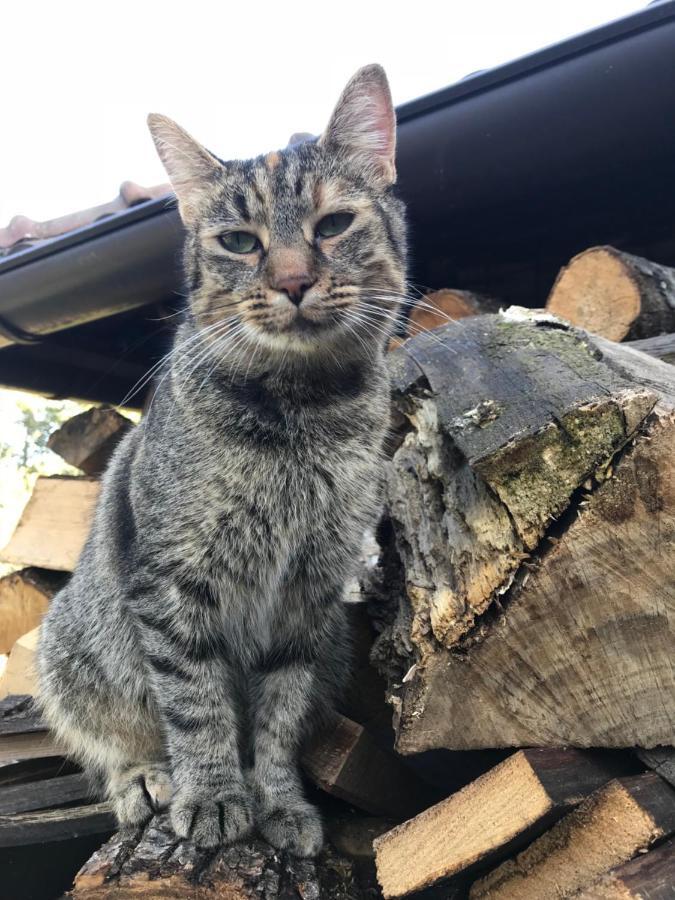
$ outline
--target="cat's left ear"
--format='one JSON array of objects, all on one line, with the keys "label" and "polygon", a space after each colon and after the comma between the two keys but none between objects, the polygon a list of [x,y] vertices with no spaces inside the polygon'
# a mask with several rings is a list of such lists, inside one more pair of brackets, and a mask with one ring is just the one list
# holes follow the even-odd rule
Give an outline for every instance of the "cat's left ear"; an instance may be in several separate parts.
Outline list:
[{"label": "cat's left ear", "polygon": [[318,143],[332,149],[342,150],[360,162],[380,180],[389,185],[396,181],[395,158],[396,134],[396,120],[388,81],[383,68],[375,64],[360,69],[348,83],[339,100],[326,130]]},{"label": "cat's left ear", "polygon": [[171,119],[160,114],[149,114],[148,119],[148,127],[177,197],[180,215],[186,224],[192,223],[197,217],[199,210],[212,190],[214,181],[223,169],[222,164],[207,150]]}]

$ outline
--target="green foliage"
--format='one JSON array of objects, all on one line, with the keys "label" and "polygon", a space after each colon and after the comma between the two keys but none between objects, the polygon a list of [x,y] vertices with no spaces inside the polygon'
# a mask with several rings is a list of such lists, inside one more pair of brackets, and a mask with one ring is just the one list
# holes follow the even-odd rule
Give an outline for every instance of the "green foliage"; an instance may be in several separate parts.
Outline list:
[{"label": "green foliage", "polygon": [[[53,455],[47,446],[48,436],[73,414],[73,404],[69,402],[32,402],[28,400],[17,400],[14,433],[12,442],[0,441],[0,461],[7,461],[15,466],[17,473],[23,481],[25,487],[29,486],[33,476],[44,472],[46,462],[52,463]],[[53,469],[53,463],[48,468]]]}]

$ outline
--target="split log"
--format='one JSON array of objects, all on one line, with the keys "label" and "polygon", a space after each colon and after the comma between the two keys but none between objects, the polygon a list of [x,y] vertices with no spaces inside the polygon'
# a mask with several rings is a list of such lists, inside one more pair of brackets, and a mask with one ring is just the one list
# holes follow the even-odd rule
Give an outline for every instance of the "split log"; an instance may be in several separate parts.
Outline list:
[{"label": "split log", "polygon": [[177,842],[165,816],[154,819],[142,832],[132,835],[117,835],[99,850],[78,873],[72,892],[66,895],[74,900],[116,900],[121,897],[147,898],[154,900],[253,900],[296,897],[329,900],[358,900],[367,895],[355,874],[352,864],[328,848],[315,860],[293,858],[258,840],[221,848],[215,853],[198,851],[191,844]]},{"label": "split log", "polygon": [[377,875],[385,897],[396,897],[431,886],[440,881],[497,861],[526,844],[598,787],[609,782],[624,763],[610,756],[599,757],[576,750],[521,750],[455,794],[375,840]]},{"label": "split log", "polygon": [[591,248],[577,255],[560,271],[546,304],[547,310],[586,330],[615,341],[640,339],[675,331],[675,270],[623,252],[608,246]]},{"label": "split log", "polygon": [[0,698],[6,698],[12,695],[26,695],[35,696],[37,688],[37,676],[34,665],[40,631],[40,625],[30,632],[20,637],[13,646],[6,664],[5,669],[0,679]]},{"label": "split log", "polygon": [[563,900],[592,884],[598,877],[625,862],[675,831],[675,791],[653,772],[614,781],[596,793],[513,860],[507,862],[473,885],[470,892],[470,900],[530,900],[535,897]]},{"label": "split log", "polygon": [[309,779],[323,791],[375,816],[388,816],[400,819],[414,814],[437,799],[434,791],[423,782],[395,755],[381,748],[364,728],[349,719],[337,717],[334,727],[317,735],[302,752],[302,766]]},{"label": "split log", "polygon": [[0,553],[0,559],[11,564],[34,566],[62,571],[72,571],[88,534],[99,490],[99,481],[86,477],[52,476],[38,478],[32,494],[9,543]]},{"label": "split log", "polygon": [[408,341],[406,349],[389,355],[394,381],[394,405],[410,427],[393,458],[388,477],[389,532],[394,536],[384,547],[388,622],[374,647],[373,657],[388,678],[399,752],[412,753],[442,747],[455,750],[517,746],[652,746],[672,743],[675,732],[675,474],[675,372],[672,367],[623,346],[565,328],[559,320],[514,309],[502,315],[469,319]]},{"label": "split log", "polygon": [[98,476],[104,471],[115,448],[121,439],[133,425],[132,421],[110,408],[100,408],[94,407],[73,417],[67,421],[57,430],[51,434],[48,440],[48,447],[71,465],[91,476]]},{"label": "split log", "polygon": [[675,895],[675,840],[670,840],[648,853],[644,854],[604,875],[583,890],[577,895],[576,900],[671,900]]},{"label": "split log", "polygon": [[9,653],[16,640],[39,625],[53,595],[66,582],[64,577],[48,571],[34,568],[27,568],[0,578],[0,653],[5,654]]}]

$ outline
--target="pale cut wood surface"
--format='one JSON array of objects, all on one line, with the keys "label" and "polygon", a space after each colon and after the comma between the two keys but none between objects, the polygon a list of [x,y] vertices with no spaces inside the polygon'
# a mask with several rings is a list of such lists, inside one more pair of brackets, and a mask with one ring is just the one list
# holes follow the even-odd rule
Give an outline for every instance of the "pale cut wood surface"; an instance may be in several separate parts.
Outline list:
[{"label": "pale cut wood surface", "polygon": [[405,590],[393,580],[382,589],[396,609],[374,649],[374,658],[388,678],[399,751],[408,754],[441,747],[454,750],[516,746],[652,746],[672,743],[675,735],[675,511],[675,372],[672,367],[628,348],[567,329],[561,322],[516,309],[503,316],[468,319],[435,332],[442,344],[425,336],[408,341],[409,354],[390,354],[397,408],[411,426],[394,456],[388,479],[389,507],[396,545],[387,552],[401,556]]},{"label": "pale cut wood surface", "polygon": [[99,481],[85,477],[53,476],[38,478],[32,494],[9,543],[0,553],[1,561],[21,565],[28,565],[63,571],[73,571],[88,534],[100,488]]},{"label": "pale cut wood surface", "polygon": [[612,767],[578,750],[521,750],[458,792],[376,839],[374,843],[378,878],[385,897],[396,897],[434,885],[439,881],[464,872],[479,863],[485,864],[524,843],[598,787],[608,782],[617,771]]},{"label": "pale cut wood surface", "polygon": [[593,333],[615,341],[626,339],[643,339],[675,330],[675,270],[623,252],[608,246],[589,248],[576,256],[559,273],[546,305],[547,310]]},{"label": "pale cut wood surface", "polygon": [[641,854],[633,860],[602,876],[579,893],[575,900],[672,900],[675,896],[675,840],[670,840],[645,854]]},{"label": "pale cut wood surface", "polygon": [[0,578],[0,653],[9,653],[13,645],[19,638],[39,625],[53,595],[58,588],[59,584],[41,577],[40,571],[32,568],[27,568]]},{"label": "pale cut wood surface", "polygon": [[0,679],[0,700],[9,696],[27,694],[35,697],[37,690],[37,677],[34,665],[35,657],[40,631],[40,625],[27,634],[19,638],[15,643],[11,651],[4,671]]},{"label": "pale cut wood surface", "polygon": [[675,829],[675,791],[654,773],[614,780],[594,794],[513,860],[508,861],[473,885],[470,892],[470,900],[532,900],[538,898],[565,900],[591,884],[600,876],[627,861],[659,840],[671,835]]}]

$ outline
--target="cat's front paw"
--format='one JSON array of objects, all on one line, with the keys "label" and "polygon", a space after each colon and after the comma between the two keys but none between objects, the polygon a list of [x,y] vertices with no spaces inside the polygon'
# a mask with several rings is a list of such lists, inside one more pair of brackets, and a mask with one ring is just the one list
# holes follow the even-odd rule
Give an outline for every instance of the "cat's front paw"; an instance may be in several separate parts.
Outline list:
[{"label": "cat's front paw", "polygon": [[294,855],[302,857],[312,857],[317,855],[323,846],[323,828],[318,811],[308,803],[303,802],[296,806],[285,809],[278,808],[259,812],[257,824],[259,831],[268,842],[280,850],[286,850]]},{"label": "cat's front paw", "polygon": [[214,792],[209,795],[204,791],[197,792],[187,789],[179,789],[172,801],[170,811],[171,824],[178,838],[191,840],[196,846],[203,848],[215,848],[223,842],[230,844],[248,835],[253,826],[253,815],[249,798],[243,793],[222,793]]}]

